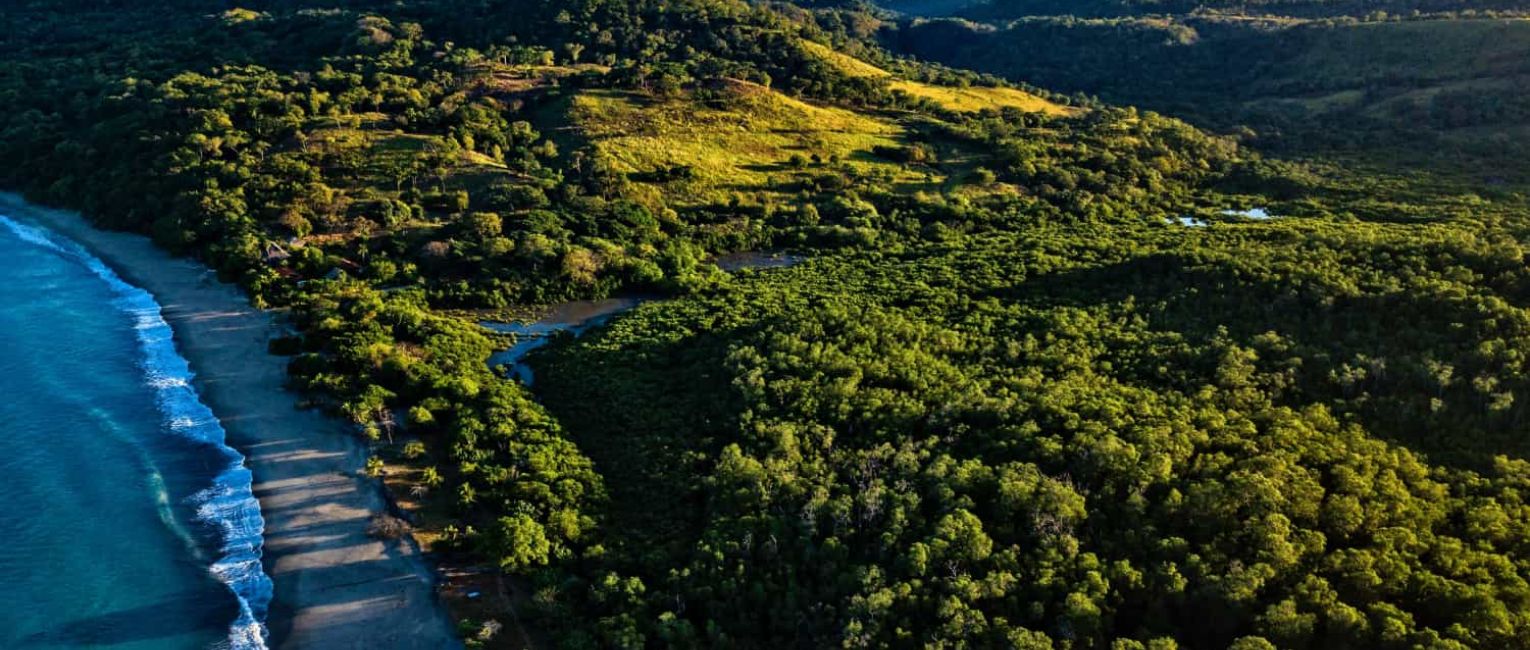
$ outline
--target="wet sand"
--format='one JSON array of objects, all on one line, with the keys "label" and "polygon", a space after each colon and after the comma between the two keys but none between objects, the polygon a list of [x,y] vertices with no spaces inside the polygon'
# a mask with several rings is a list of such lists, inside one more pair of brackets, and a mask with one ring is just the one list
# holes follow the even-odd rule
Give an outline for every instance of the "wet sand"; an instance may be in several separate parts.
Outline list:
[{"label": "wet sand", "polygon": [[342,422],[314,411],[298,409],[298,396],[285,389],[287,359],[267,354],[267,341],[281,334],[272,314],[252,308],[238,288],[220,282],[197,262],[172,257],[141,236],[97,230],[73,213],[44,209],[25,203],[16,195],[0,193],[0,209],[13,217],[37,223],[78,241],[111,266],[123,279],[154,294],[175,334],[177,347],[196,373],[195,387],[227,431],[229,443],[246,456],[266,524],[264,565],[276,588],[268,622],[273,649],[433,649],[459,647],[451,625],[435,594],[433,572],[412,542],[372,540],[365,532],[369,519],[387,508],[378,482],[361,476],[367,450]]}]

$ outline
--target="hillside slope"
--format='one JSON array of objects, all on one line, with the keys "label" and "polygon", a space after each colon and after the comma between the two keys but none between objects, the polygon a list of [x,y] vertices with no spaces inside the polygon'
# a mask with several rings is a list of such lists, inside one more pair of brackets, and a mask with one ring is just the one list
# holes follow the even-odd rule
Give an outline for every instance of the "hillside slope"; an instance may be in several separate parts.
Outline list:
[{"label": "hillside slope", "polygon": [[[838,1],[801,6],[733,0],[442,0],[270,1],[220,13],[180,0],[113,6],[79,0],[0,11],[0,127],[0,184],[202,259],[264,306],[285,308],[298,334],[273,343],[308,402],[348,419],[411,522],[378,530],[414,534],[454,576],[445,590],[469,647],[969,647],[1264,650],[1275,647],[1517,648],[1530,644],[1530,447],[1522,433],[1530,417],[1530,208],[1524,195],[1410,175],[1373,175],[1342,160],[1265,157],[1239,142],[1284,135],[1215,134],[1150,109],[1072,98],[963,69],[899,58],[870,41],[888,22]],[[1405,93],[1469,83],[1452,66],[1521,65],[1463,54],[1431,69],[1398,46],[1393,68],[1340,62],[1352,24],[1159,20],[1025,21],[1001,29],[946,22],[903,25],[888,41],[997,71],[1040,70],[1068,88],[1137,94],[1213,125],[1232,124],[1273,97],[1342,107],[1351,92],[1384,116]],[[1268,122],[1316,143],[1351,137],[1341,122],[1300,117]],[[1240,68],[1239,50],[1323,74],[1300,86],[1300,70]],[[542,315],[600,311],[601,318],[559,332]],[[736,252],[780,262],[750,269],[718,262]],[[497,360],[509,348],[533,349],[513,376]],[[1452,41],[1471,49],[1497,39],[1490,30]]]},{"label": "hillside slope", "polygon": [[1252,126],[1268,148],[1300,156],[1346,151],[1366,153],[1372,162],[1405,161],[1404,167],[1429,167],[1419,159],[1430,151],[1453,151],[1474,161],[1460,170],[1481,180],[1500,177],[1521,148],[1494,135],[1521,133],[1530,122],[1525,90],[1530,74],[1530,22],[1518,19],[1433,19],[1397,22],[1329,22],[1284,18],[1173,18],[1098,20],[1031,18],[995,26],[957,21],[911,22],[888,38],[894,48],[928,59],[1002,75],[1064,91],[1093,93],[1107,100],[1151,107],[1223,131]]},{"label": "hillside slope", "polygon": [[1200,12],[1313,18],[1336,17],[1370,17],[1419,13],[1523,11],[1528,8],[1524,0],[880,0],[879,6],[917,16],[959,16],[980,20],[1004,20],[1030,16],[1071,16],[1095,18],[1152,15],[1182,15]]}]

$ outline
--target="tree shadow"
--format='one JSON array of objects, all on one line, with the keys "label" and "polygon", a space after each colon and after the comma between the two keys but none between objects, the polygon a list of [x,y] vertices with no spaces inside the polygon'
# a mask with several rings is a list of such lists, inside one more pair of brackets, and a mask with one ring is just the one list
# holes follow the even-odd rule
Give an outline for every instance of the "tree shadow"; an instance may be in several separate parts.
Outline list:
[{"label": "tree shadow", "polygon": [[[987,297],[1030,305],[1042,313],[1052,308],[1103,309],[1119,318],[1141,317],[1146,331],[1178,334],[1190,348],[1143,354],[1143,341],[1106,345],[1114,374],[1130,382],[1190,392],[1216,382],[1219,340],[1258,350],[1261,371],[1291,373],[1296,382],[1273,395],[1276,404],[1297,408],[1320,403],[1362,424],[1371,434],[1423,454],[1436,464],[1478,470],[1489,467],[1497,454],[1525,457],[1527,442],[1515,434],[1527,408],[1516,404],[1495,412],[1470,382],[1480,372],[1492,372],[1479,358],[1484,341],[1506,336],[1503,323],[1473,300],[1445,291],[1429,294],[1414,291],[1362,290],[1327,283],[1327,279],[1295,273],[1259,273],[1223,260],[1200,259],[1192,253],[1163,253],[1102,266],[1049,273],[986,291]],[[1439,364],[1450,364],[1459,379],[1444,387],[1438,383]],[[1056,324],[1041,317],[1019,325],[1037,335]],[[1166,363],[1180,379],[1177,383],[1163,377]],[[1272,331],[1283,340],[1277,345],[1269,343]],[[1518,381],[1501,389],[1529,388]]]},{"label": "tree shadow", "polygon": [[727,431],[738,410],[727,387],[724,363],[726,340],[712,335],[626,339],[618,347],[609,343],[610,331],[601,329],[538,358],[536,392],[604,478],[609,498],[602,515],[608,529],[626,531],[621,540],[629,553],[662,562],[677,562],[694,548],[703,523],[705,497],[693,479],[705,475],[707,468],[698,464],[714,457],[720,434]]},{"label": "tree shadow", "polygon": [[266,524],[263,536],[262,564],[274,587],[267,621],[272,648],[454,648],[457,639],[436,597],[434,572],[411,539],[385,540],[371,538],[366,531],[373,516],[387,512],[388,504],[377,481],[361,474],[369,450],[343,424],[316,411],[300,409],[297,395],[280,389],[286,361],[266,354],[268,339],[281,334],[265,314],[245,309],[211,310],[212,301],[189,299],[163,302],[164,313],[176,329],[177,344],[197,368],[196,388],[224,425],[231,445],[241,450],[253,475],[252,490]]}]

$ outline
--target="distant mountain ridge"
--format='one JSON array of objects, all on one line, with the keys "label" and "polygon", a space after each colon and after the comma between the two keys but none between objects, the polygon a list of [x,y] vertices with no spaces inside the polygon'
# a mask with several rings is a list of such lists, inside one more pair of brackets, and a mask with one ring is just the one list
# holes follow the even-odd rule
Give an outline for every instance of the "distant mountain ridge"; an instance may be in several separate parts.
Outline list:
[{"label": "distant mountain ridge", "polygon": [[1183,15],[1200,11],[1244,15],[1272,15],[1302,17],[1374,16],[1378,14],[1407,15],[1412,13],[1471,12],[1518,12],[1530,9],[1530,4],[1522,0],[880,0],[878,6],[915,16],[958,16],[979,20],[1003,20],[1034,16],[1116,17],[1151,15]]},{"label": "distant mountain ridge", "polygon": [[[964,10],[968,18],[904,18],[895,29],[883,30],[884,42],[893,51],[949,65],[977,70],[1067,93],[1085,92],[1107,101],[1160,110],[1224,132],[1250,127],[1264,143],[1289,151],[1316,147],[1387,152],[1377,157],[1391,163],[1447,150],[1469,159],[1470,173],[1480,175],[1513,160],[1522,147],[1498,134],[1528,132],[1530,120],[1530,20],[1489,15],[1371,19],[1191,15],[1101,18],[1058,16],[983,21],[977,18],[1001,7],[999,2]],[[1023,4],[1041,12],[1049,8],[1040,2]],[[1478,6],[1474,3],[1446,3],[1448,7]],[[1297,8],[1294,2],[1265,7]]]}]

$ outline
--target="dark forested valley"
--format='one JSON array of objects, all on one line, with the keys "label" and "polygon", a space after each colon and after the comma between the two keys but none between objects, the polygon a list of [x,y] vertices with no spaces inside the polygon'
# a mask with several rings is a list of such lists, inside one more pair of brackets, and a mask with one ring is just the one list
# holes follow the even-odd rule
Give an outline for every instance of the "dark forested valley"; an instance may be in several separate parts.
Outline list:
[{"label": "dark forested valley", "polygon": [[[233,3],[2,0],[0,16],[0,186],[198,259],[289,319],[297,334],[274,345],[309,403],[354,423],[417,538],[443,566],[488,566],[505,579],[504,598],[450,603],[469,647],[1007,648],[1520,648],[1530,646],[1530,286],[1524,83],[1530,38],[1513,2],[1283,3],[889,3],[714,0],[279,0]],[[481,323],[534,320],[551,304],[615,297],[644,302],[581,335],[557,334],[525,359],[537,379],[520,382],[490,357],[521,341]],[[732,268],[719,257],[754,252],[790,254],[780,268]]]}]

